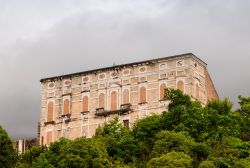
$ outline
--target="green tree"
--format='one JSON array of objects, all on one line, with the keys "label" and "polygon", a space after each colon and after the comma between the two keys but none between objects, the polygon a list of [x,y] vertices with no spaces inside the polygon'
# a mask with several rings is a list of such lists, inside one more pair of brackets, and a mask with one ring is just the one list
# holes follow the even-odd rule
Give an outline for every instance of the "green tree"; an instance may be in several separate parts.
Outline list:
[{"label": "green tree", "polygon": [[[97,168],[108,167],[112,166],[108,158],[108,154],[107,154],[106,150],[100,142],[93,140],[95,139],[90,139],[84,137],[76,139],[75,140],[63,146],[60,154],[57,159],[58,163],[58,167],[67,167],[72,164],[72,167],[78,167],[82,165],[84,165],[84,167],[90,168],[99,167]],[[74,164],[72,163],[75,162]]]},{"label": "green tree", "polygon": [[193,145],[192,146],[190,150],[191,151],[191,155],[194,159],[193,165],[195,166],[193,167],[198,167],[201,162],[207,159],[210,153],[210,148],[207,144],[203,143],[197,143]]},{"label": "green tree", "polygon": [[178,152],[172,151],[172,152],[165,154],[160,157],[154,158],[149,161],[147,165],[148,168],[182,168],[191,168],[192,166],[192,160],[190,156],[185,154],[182,152]]},{"label": "green tree", "polygon": [[36,159],[36,162],[34,162],[32,167],[37,168],[56,168],[51,164],[50,164],[44,153],[39,154],[41,155]]},{"label": "green tree", "polygon": [[20,156],[19,162],[23,163],[30,166],[31,167],[32,165],[40,155],[42,153],[46,153],[44,152],[48,149],[44,146],[35,146],[31,147],[32,148],[26,150],[23,155]]},{"label": "green tree", "polygon": [[139,150],[138,155],[138,159],[139,159],[144,162],[148,161],[150,158],[150,154],[152,150],[154,143],[155,139],[155,135],[164,128],[164,123],[161,115],[152,115],[140,120],[138,120],[133,130],[133,134],[136,139],[138,142]]},{"label": "green tree", "polygon": [[17,160],[17,155],[13,148],[13,146],[12,142],[7,133],[0,125],[0,167],[3,168],[8,168],[13,166]]},{"label": "green tree", "polygon": [[250,159],[241,159],[237,161],[234,166],[231,167],[235,168],[250,168]]},{"label": "green tree", "polygon": [[201,163],[199,167],[200,168],[215,168],[214,163],[211,161],[205,161],[201,162]]},{"label": "green tree", "polygon": [[171,151],[182,152],[186,153],[187,154],[189,153],[191,148],[195,143],[193,139],[186,134],[182,132],[167,131],[162,131],[157,134],[156,135],[156,140],[153,148],[152,155],[158,157]]},{"label": "green tree", "polygon": [[240,136],[241,134],[241,139],[245,141],[250,141],[250,97],[245,97],[239,96],[239,99],[240,109],[238,109],[239,114],[240,112],[241,118],[241,131]]},{"label": "green tree", "polygon": [[137,143],[134,137],[131,133],[129,129],[125,127],[119,122],[118,117],[115,117],[114,119],[107,123],[105,123],[103,127],[99,127],[96,132],[95,139],[99,141],[104,144],[104,145],[107,149],[108,154],[114,159],[116,159],[122,162],[123,163],[127,163],[132,162],[135,158],[138,151],[138,148]]}]

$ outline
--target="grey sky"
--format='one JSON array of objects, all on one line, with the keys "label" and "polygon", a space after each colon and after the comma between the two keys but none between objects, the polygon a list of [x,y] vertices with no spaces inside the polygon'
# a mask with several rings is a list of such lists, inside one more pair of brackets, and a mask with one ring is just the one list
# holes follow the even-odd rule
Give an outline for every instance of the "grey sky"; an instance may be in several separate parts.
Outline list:
[{"label": "grey sky", "polygon": [[16,0],[0,0],[0,74],[1,78],[0,91],[0,123],[9,133],[13,138],[26,137],[35,137],[40,114],[40,78],[64,74],[112,65],[114,63],[119,64],[189,52],[193,53],[208,63],[208,68],[218,92],[221,98],[228,97],[236,103],[238,94],[250,96],[250,13],[249,9],[250,1],[246,0],[154,0],[65,0],[26,0],[22,1]]}]

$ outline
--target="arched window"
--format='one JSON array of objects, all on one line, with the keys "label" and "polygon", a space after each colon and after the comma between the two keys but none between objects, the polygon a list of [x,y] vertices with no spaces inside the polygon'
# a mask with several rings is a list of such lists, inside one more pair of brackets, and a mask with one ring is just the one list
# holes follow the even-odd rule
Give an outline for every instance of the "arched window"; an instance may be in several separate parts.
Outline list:
[{"label": "arched window", "polygon": [[89,107],[88,109],[89,104],[88,100],[88,96],[84,96],[83,98],[83,102],[82,107],[83,112],[85,112],[89,111]]},{"label": "arched window", "polygon": [[160,100],[164,100],[165,93],[166,85],[165,83],[164,83],[160,85]]},{"label": "arched window", "polygon": [[123,91],[123,104],[128,104],[129,102],[129,90],[127,89]]},{"label": "arched window", "polygon": [[117,110],[117,92],[116,91],[112,91],[111,94],[111,111]]},{"label": "arched window", "polygon": [[146,101],[146,88],[145,87],[141,87],[140,90],[140,103],[145,103]]},{"label": "arched window", "polygon": [[53,102],[49,102],[48,105],[47,118],[47,122],[52,121],[53,121],[53,110],[54,106],[53,108]]},{"label": "arched window", "polygon": [[52,131],[48,131],[50,132],[47,132],[47,145],[49,145],[52,141]]},{"label": "arched window", "polygon": [[70,112],[70,111],[69,108],[70,110],[69,105],[70,107],[69,101],[70,100],[66,99],[64,101],[64,114],[69,114]]},{"label": "arched window", "polygon": [[99,95],[99,108],[104,108],[105,106],[105,95],[106,94],[102,93],[100,94]]},{"label": "arched window", "polygon": [[177,85],[177,89],[178,89],[184,92],[184,82],[182,81],[178,81]]},{"label": "arched window", "polygon": [[200,95],[199,91],[200,92],[199,84],[196,84],[196,98],[199,99]]}]

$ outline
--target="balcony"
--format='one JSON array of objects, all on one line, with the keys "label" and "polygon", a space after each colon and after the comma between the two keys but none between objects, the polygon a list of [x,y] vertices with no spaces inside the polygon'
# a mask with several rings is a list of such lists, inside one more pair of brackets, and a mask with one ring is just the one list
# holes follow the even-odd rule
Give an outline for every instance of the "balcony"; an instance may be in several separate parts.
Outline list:
[{"label": "balcony", "polygon": [[72,121],[70,120],[72,119],[67,119],[64,121],[66,125],[67,124]]},{"label": "balcony", "polygon": [[67,114],[63,114],[60,116],[70,118],[71,114],[69,113]]},{"label": "balcony", "polygon": [[55,121],[48,121],[44,123],[45,126],[51,124],[51,125],[55,124]]},{"label": "balcony", "polygon": [[120,109],[114,110],[106,110],[103,108],[97,108],[96,110],[96,114],[94,115],[101,116],[106,116],[112,114],[116,114],[118,113],[120,115],[127,112],[131,110],[131,104],[122,104],[120,107]]}]

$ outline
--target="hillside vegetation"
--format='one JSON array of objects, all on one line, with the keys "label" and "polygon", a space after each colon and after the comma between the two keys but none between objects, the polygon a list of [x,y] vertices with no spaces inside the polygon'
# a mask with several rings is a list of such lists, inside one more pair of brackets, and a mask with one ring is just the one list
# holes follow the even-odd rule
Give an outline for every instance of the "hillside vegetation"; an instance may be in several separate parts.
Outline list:
[{"label": "hillside vegetation", "polygon": [[[15,167],[22,168],[30,167],[41,168],[103,168],[134,168],[161,168],[211,168],[215,167],[222,168],[250,168],[250,98],[239,97],[240,110],[232,111],[232,104],[228,99],[211,101],[204,108],[199,102],[191,100],[190,96],[183,94],[180,90],[166,89],[165,98],[170,101],[168,109],[160,115],[153,115],[137,121],[133,128],[129,130],[122,125],[117,118],[97,129],[96,134],[93,138],[79,138],[72,141],[62,138],[60,141],[52,143],[49,147],[33,147],[28,150],[20,157]],[[2,154],[0,151],[0,160]]]}]

